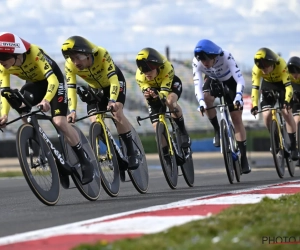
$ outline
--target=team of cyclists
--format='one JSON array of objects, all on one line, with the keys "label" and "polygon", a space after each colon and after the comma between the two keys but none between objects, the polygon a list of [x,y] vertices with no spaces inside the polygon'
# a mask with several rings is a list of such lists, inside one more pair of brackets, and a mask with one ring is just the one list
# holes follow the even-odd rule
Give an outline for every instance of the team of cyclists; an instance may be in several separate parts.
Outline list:
[{"label": "team of cyclists", "polygon": [[[45,112],[50,110],[55,124],[64,134],[80,160],[83,171],[83,182],[88,183],[93,180],[94,173],[90,166],[88,158],[82,147],[77,134],[67,121],[75,122],[77,105],[76,76],[81,77],[95,93],[102,91],[104,97],[101,102],[100,108],[105,110],[111,108],[117,124],[117,129],[127,148],[129,169],[138,169],[138,160],[132,145],[131,125],[123,112],[126,96],[126,81],[121,71],[115,63],[106,49],[98,46],[80,36],[73,36],[67,39],[62,45],[62,53],[65,59],[65,77],[54,60],[50,58],[42,48],[28,42],[14,34],[5,32],[0,34],[0,77],[1,91],[10,88],[10,75],[13,74],[26,81],[25,85],[20,89],[21,93],[30,92],[33,96],[32,105],[40,105]],[[199,107],[200,115],[206,114],[214,129],[215,133],[213,143],[215,147],[220,147],[220,129],[216,110],[211,108],[215,99],[220,93],[220,88],[227,87],[228,95],[224,98],[229,105],[230,115],[234,124],[236,140],[240,149],[242,172],[246,175],[252,171],[247,160],[246,137],[246,131],[242,120],[243,104],[243,94],[245,86],[245,80],[232,54],[209,40],[203,39],[196,44],[192,63],[195,94]],[[261,48],[255,53],[252,74],[252,105],[251,114],[256,115],[258,111],[258,99],[260,95],[260,108],[263,109],[275,106],[274,90],[279,93],[279,100],[284,108],[283,115],[287,125],[287,130],[291,143],[291,157],[294,162],[299,160],[296,142],[296,125],[300,120],[300,57],[291,57],[287,64],[284,59],[268,48]],[[148,106],[150,115],[157,112],[160,107],[162,99],[171,112],[175,107],[178,112],[171,114],[182,133],[182,147],[190,147],[191,140],[186,129],[182,110],[178,102],[183,90],[183,85],[170,61],[156,50],[152,48],[144,48],[136,55],[136,81],[144,96]],[[9,100],[1,98],[2,103],[0,121],[0,128],[5,127],[8,120],[8,115],[10,107]],[[271,116],[270,112],[263,112],[264,125],[269,129]],[[95,112],[96,108],[93,104],[87,104],[87,114]],[[151,121],[155,129],[158,118],[152,115]],[[20,105],[16,110],[21,114],[27,111]],[[68,82],[66,91],[64,78]],[[92,115],[91,122],[95,119]]]}]

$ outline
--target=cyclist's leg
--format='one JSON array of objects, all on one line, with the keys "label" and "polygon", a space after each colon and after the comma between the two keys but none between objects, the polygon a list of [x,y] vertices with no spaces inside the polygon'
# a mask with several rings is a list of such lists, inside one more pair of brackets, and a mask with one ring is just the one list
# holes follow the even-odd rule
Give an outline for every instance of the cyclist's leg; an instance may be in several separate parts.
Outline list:
[{"label": "cyclist's leg", "polygon": [[[216,109],[208,109],[210,110],[206,110],[205,112],[212,125],[214,129],[215,134],[213,142],[215,147],[220,147],[220,128],[218,120],[217,115]],[[212,107],[214,103],[215,97],[210,94],[210,90],[211,82],[215,80],[213,79],[212,79],[207,76],[205,77],[205,81],[203,86],[204,100],[208,108]]]},{"label": "cyclist's leg", "polygon": [[174,113],[171,114],[175,122],[178,126],[182,134],[182,147],[186,148],[190,146],[191,142],[190,143],[190,138],[186,130],[182,110],[180,106],[177,102],[179,99],[182,92],[182,84],[180,79],[176,76],[175,76],[172,83],[172,91],[167,97],[166,104],[168,107],[170,111],[174,111],[175,107],[176,108],[178,112]]},{"label": "cyclist's leg", "polygon": [[[295,122],[293,118],[292,112],[289,110],[283,109],[282,111],[282,115],[286,123],[286,129],[289,136],[290,142],[291,158],[293,161],[297,161],[298,159],[298,151],[296,147],[296,126]],[[282,83],[281,86],[282,86],[280,90],[278,90],[279,94],[279,101],[281,105],[282,106],[283,106],[285,99],[285,95],[286,91],[284,86]],[[293,105],[293,101],[291,100],[290,104],[291,106]]]},{"label": "cyclist's leg", "polygon": [[[298,147],[298,152],[300,151],[299,142],[299,134],[298,128],[300,120],[300,85],[298,87],[298,84],[293,84],[294,93],[293,97],[293,101],[292,110],[293,116],[296,126],[296,139]],[[300,159],[299,159],[296,165],[296,166],[300,166]]]},{"label": "cyclist's leg", "polygon": [[72,148],[76,154],[82,166],[82,175],[83,173],[82,182],[84,185],[92,181],[94,177],[94,171],[93,167],[90,163],[90,159],[83,149],[77,132],[71,125],[67,120],[67,112],[68,106],[67,97],[63,81],[61,82],[55,95],[51,101],[50,106],[51,104],[51,111],[53,119],[55,125],[64,135],[67,142]]}]

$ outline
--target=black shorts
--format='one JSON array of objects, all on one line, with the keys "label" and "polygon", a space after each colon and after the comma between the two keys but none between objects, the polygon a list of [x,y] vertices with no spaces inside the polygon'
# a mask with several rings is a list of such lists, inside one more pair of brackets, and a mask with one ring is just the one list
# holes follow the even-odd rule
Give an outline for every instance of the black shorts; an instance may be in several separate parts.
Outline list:
[{"label": "black shorts", "polygon": [[294,92],[293,95],[293,101],[292,110],[293,116],[299,115],[300,111],[300,84],[296,84],[292,83],[293,91]]},{"label": "black shorts", "polygon": [[[159,115],[150,116],[152,115],[160,112],[160,110],[162,106],[158,98],[154,99],[149,99],[147,100],[150,117],[151,122],[153,123],[158,122]],[[171,92],[175,93],[178,97],[178,101],[180,97],[182,92],[182,83],[180,79],[180,78],[175,75],[172,82],[172,86],[170,92],[171,94]],[[157,88],[158,91],[160,91],[160,88]]]},{"label": "black shorts", "polygon": [[[88,104],[87,107],[87,113],[90,114],[91,114],[97,111],[97,104],[98,106],[99,111],[103,111],[107,110],[107,106],[110,98],[110,86],[103,88],[103,97],[101,98],[101,102],[100,102],[96,104]],[[125,104],[126,96],[126,83],[125,78],[123,74],[120,69],[116,66],[116,71],[119,83],[120,83],[120,88],[118,97],[116,101],[122,103],[123,105]]]},{"label": "black shorts", "polygon": [[[229,104],[228,107],[228,108],[230,112],[238,110],[237,108],[234,107],[233,103],[236,96],[236,90],[237,84],[234,78],[232,77],[231,76],[228,80],[224,81],[222,81],[223,85],[228,88],[228,93],[224,98],[226,103]],[[206,76],[204,77],[203,92],[210,92],[211,84],[212,83],[218,80],[208,77],[210,76]],[[242,106],[239,110],[243,110],[243,108]]]},{"label": "black shorts", "polygon": [[[67,115],[68,107],[68,102],[66,89],[64,79],[64,77],[60,69],[55,62],[52,62],[52,65],[53,71],[57,78],[59,82],[59,85],[56,93],[52,99],[50,103],[51,109],[51,113],[52,117],[59,116],[65,116]],[[48,82],[47,79],[41,81],[35,82],[26,81],[25,85],[21,88],[20,93],[24,93],[25,90],[32,94],[33,94],[33,100],[31,103],[33,106],[38,104],[42,101],[46,94],[48,86]]]},{"label": "black shorts", "polygon": [[[277,101],[272,92],[277,93],[279,94],[278,99],[278,105],[279,103],[282,107],[283,106],[285,99],[285,86],[284,86],[282,81],[278,82],[268,82],[264,80],[262,80],[261,87],[261,94],[260,101],[261,109],[268,108],[273,108],[275,105]],[[293,102],[291,99],[290,105],[293,106]]]}]

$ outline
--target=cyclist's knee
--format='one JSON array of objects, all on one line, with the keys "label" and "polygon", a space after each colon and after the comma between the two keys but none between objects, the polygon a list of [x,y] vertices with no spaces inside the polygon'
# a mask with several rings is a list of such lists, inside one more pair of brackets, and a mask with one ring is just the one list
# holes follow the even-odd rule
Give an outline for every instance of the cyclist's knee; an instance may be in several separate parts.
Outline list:
[{"label": "cyclist's knee", "polygon": [[54,118],[53,116],[53,121],[56,126],[56,127],[60,128],[64,128],[62,127],[66,126],[67,120],[68,119],[64,116],[55,116]]},{"label": "cyclist's knee", "polygon": [[211,96],[209,92],[204,92],[204,100],[207,106],[212,106],[215,98],[214,96]]}]

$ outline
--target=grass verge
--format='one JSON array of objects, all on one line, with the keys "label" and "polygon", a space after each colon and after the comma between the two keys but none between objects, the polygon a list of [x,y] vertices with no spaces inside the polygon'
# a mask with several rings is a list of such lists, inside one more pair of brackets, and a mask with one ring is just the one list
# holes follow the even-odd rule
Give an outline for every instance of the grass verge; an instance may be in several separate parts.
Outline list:
[{"label": "grass verge", "polygon": [[127,239],[109,243],[102,241],[94,245],[83,244],[73,249],[76,250],[141,250],[139,249],[147,250],[186,250],[213,249],[228,250],[255,249],[300,249],[300,212],[300,193],[294,195],[284,196],[275,200],[268,198],[264,198],[261,202],[256,204],[238,205],[233,206],[225,210],[217,215],[204,220],[194,221],[179,227],[174,227],[164,232],[156,234],[148,235],[135,239]]},{"label": "grass verge", "polygon": [[23,175],[22,171],[7,171],[3,172],[0,172],[0,178],[5,177],[16,177],[23,176]]}]

